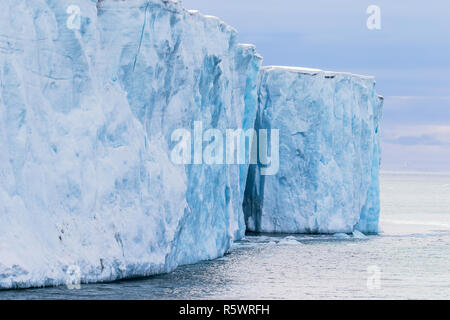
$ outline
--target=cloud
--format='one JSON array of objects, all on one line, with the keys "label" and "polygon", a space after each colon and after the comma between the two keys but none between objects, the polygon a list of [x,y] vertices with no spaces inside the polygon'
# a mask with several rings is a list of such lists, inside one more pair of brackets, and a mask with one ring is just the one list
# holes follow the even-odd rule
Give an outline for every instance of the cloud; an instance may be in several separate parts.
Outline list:
[{"label": "cloud", "polygon": [[382,157],[381,166],[382,170],[396,171],[400,170],[415,171],[425,171],[446,172],[450,172],[449,160],[450,158],[450,148],[447,146],[413,145],[404,145],[385,142],[382,146]]},{"label": "cloud", "polygon": [[402,125],[446,125],[450,124],[450,96],[385,96],[385,102],[383,114],[383,126],[388,127]]},{"label": "cloud", "polygon": [[389,143],[403,145],[408,146],[419,145],[440,146],[444,146],[449,144],[447,143],[442,141],[432,135],[428,135],[424,134],[425,135],[415,136],[401,136],[396,138],[390,139],[384,139],[384,141]]},{"label": "cloud", "polygon": [[421,125],[396,123],[396,125],[383,126],[381,139],[382,143],[382,168],[385,170],[401,170],[424,171],[450,171],[450,125]]}]

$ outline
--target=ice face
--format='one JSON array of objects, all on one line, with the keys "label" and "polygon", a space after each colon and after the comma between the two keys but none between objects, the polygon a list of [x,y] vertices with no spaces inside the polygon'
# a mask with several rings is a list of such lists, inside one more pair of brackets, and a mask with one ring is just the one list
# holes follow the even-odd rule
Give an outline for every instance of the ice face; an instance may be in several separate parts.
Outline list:
[{"label": "ice face", "polygon": [[76,265],[84,282],[100,281],[172,271],[178,265],[221,256],[229,249],[233,240],[242,237],[245,232],[242,204],[248,166],[175,165],[170,161],[171,133],[178,128],[191,129],[194,121],[201,121],[206,128],[252,128],[256,112],[257,75],[261,61],[253,46],[236,43],[236,31],[215,18],[184,10],[177,1],[141,0],[119,1],[105,0],[100,2],[87,0],[73,2],[56,0],[29,1],[2,1],[0,15],[0,288],[21,287],[64,284],[69,278],[68,273]]},{"label": "ice face", "polygon": [[[183,9],[179,2],[167,0],[79,0],[74,7],[72,0],[3,0],[0,9],[0,288],[25,287],[112,280],[171,271],[179,265],[223,256],[233,241],[242,237],[246,231],[242,202],[249,230],[284,232],[348,232],[356,229],[365,232],[376,232],[378,223],[378,170],[379,158],[378,129],[381,107],[371,79],[304,69],[268,68],[259,74],[261,59],[253,46],[237,44],[236,31],[216,18]],[[191,130],[197,121],[206,129],[243,129],[280,128],[280,170],[276,176],[260,176],[260,167],[244,165],[178,165],[171,161],[172,133],[178,129]]]},{"label": "ice face", "polygon": [[259,90],[259,107],[255,125],[255,129],[280,129],[280,170],[276,175],[270,176],[261,175],[261,166],[254,165],[250,168],[247,182],[244,209],[248,230],[260,232],[312,233],[349,233],[357,230],[368,233],[376,233],[378,229],[379,203],[379,186],[378,175],[380,159],[379,133],[379,124],[381,115],[382,99],[375,94],[375,83],[372,78],[340,73],[334,73],[311,69],[280,67],[266,67],[261,70]]}]

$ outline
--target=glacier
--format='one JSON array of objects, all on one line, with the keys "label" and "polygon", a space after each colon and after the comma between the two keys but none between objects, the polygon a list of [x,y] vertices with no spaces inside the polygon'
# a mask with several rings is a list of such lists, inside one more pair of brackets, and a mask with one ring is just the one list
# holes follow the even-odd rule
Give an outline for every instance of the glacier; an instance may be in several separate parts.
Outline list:
[{"label": "glacier", "polygon": [[283,233],[351,233],[355,230],[366,233],[377,233],[379,213],[379,177],[380,154],[379,129],[383,99],[375,93],[375,83],[374,78],[343,73],[331,72],[314,69],[272,66],[262,68],[260,74],[258,98],[259,102],[255,128],[260,129],[278,129],[280,133],[279,146],[280,169],[276,175],[261,175],[262,165],[252,165],[249,170],[243,207],[248,230],[256,232]]},{"label": "glacier", "polygon": [[[261,68],[262,58],[254,46],[237,43],[237,31],[217,18],[183,8],[179,0],[33,0],[2,0],[0,8],[0,288],[24,288],[66,284],[73,266],[79,268],[82,283],[108,281],[171,272],[178,266],[223,256],[247,231],[270,232],[377,232],[379,205],[378,171],[380,156],[378,128],[382,102],[374,92],[374,79],[344,74],[281,67]],[[170,152],[174,146],[170,133],[180,128],[191,129],[196,121],[201,121],[205,128],[225,129],[280,128],[280,170],[275,176],[261,176],[259,165],[177,165],[170,160]],[[80,11],[77,18],[69,8],[75,4]]]},{"label": "glacier", "polygon": [[105,1],[77,0],[81,15],[79,30],[69,29],[67,8],[74,2],[57,0],[15,1],[1,2],[0,22],[0,213],[0,288],[11,288],[65,284],[70,266],[79,266],[83,282],[106,281],[171,271],[179,265],[220,257],[228,251],[233,241],[246,233],[242,206],[247,170],[247,166],[184,166],[172,164],[169,157],[172,145],[171,134],[176,128],[190,128],[195,120],[201,120],[205,127],[218,128],[252,127],[256,111],[257,76],[261,60],[252,45],[238,45],[236,31],[216,18],[185,10],[179,2],[154,0]]}]

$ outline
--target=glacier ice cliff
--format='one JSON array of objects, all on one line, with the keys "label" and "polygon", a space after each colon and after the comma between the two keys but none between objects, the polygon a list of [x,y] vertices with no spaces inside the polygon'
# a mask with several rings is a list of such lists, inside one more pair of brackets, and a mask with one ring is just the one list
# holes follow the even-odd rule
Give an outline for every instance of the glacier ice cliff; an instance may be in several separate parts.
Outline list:
[{"label": "glacier ice cliff", "polygon": [[200,120],[205,127],[224,129],[252,126],[256,112],[257,75],[261,61],[253,46],[237,44],[237,32],[216,18],[185,10],[178,2],[157,0],[98,1],[86,0],[76,1],[81,13],[80,30],[68,28],[68,8],[74,1],[58,0],[15,1],[7,0],[0,3],[0,287],[5,288],[64,284],[67,279],[67,270],[74,265],[80,268],[83,282],[104,281],[171,271],[179,265],[222,256],[234,241],[245,234],[242,204],[247,170],[246,166],[182,166],[172,164],[169,157],[172,146],[171,133],[178,128],[191,128],[193,121]]},{"label": "glacier ice cliff", "polygon": [[[72,266],[79,268],[82,282],[106,281],[169,272],[182,265],[225,255],[235,240],[243,237],[246,230],[280,232],[377,232],[379,207],[378,166],[379,162],[378,124],[381,110],[380,99],[374,94],[374,79],[302,69],[260,68],[262,60],[252,45],[238,44],[236,31],[217,18],[186,10],[175,0],[78,0],[79,21],[68,8],[75,3],[71,0],[2,0],[0,10],[0,288],[12,288],[66,284]],[[169,157],[174,144],[170,136],[178,128],[191,129],[195,121],[201,121],[205,129],[272,128],[280,128],[280,170],[277,175],[262,177],[258,165],[175,165]]]},{"label": "glacier ice cliff", "polygon": [[279,147],[280,169],[276,175],[269,176],[260,174],[262,165],[252,165],[249,171],[243,206],[248,230],[259,232],[308,233],[349,233],[355,230],[368,233],[378,233],[379,199],[379,183],[378,179],[380,159],[379,126],[383,99],[374,93],[375,82],[373,78],[304,68],[274,67],[265,67],[260,71],[259,98],[259,106],[255,125],[257,129],[280,129]]}]

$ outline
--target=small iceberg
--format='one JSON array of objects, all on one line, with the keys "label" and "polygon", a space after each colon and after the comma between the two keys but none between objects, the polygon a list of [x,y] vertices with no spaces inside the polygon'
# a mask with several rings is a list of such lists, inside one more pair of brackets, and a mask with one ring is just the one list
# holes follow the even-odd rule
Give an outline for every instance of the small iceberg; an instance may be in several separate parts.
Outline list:
[{"label": "small iceberg", "polygon": [[287,236],[278,242],[278,244],[285,245],[300,245],[301,243],[293,236]]},{"label": "small iceberg", "polygon": [[353,235],[353,238],[356,239],[367,239],[367,236],[365,235],[361,232],[357,230],[355,230],[352,235]]},{"label": "small iceberg", "polygon": [[343,233],[337,233],[333,235],[335,238],[342,239],[348,239],[351,237],[347,234]]}]

